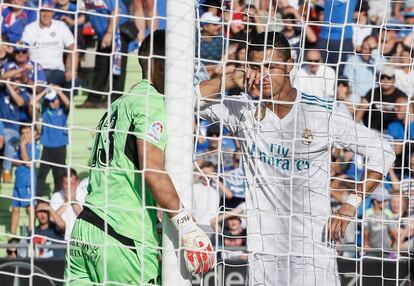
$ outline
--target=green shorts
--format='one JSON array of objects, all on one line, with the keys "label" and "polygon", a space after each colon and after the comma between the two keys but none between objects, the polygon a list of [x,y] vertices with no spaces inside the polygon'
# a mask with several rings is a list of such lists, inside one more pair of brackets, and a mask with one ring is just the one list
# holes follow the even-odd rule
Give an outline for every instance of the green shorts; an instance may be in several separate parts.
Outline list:
[{"label": "green shorts", "polygon": [[156,248],[145,246],[138,242],[119,235],[115,235],[108,231],[108,234],[103,231],[95,225],[83,219],[78,218],[73,229],[71,239],[69,250],[66,254],[65,261],[65,275],[66,285],[90,285],[93,283],[104,283],[104,285],[119,285],[119,283],[129,285],[160,285],[160,264],[158,258],[158,253]]}]

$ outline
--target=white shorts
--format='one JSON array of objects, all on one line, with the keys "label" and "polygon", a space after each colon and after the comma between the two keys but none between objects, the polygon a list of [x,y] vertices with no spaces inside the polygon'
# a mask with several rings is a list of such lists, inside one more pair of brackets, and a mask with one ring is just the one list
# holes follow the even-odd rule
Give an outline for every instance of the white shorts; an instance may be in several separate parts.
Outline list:
[{"label": "white shorts", "polygon": [[290,285],[295,286],[341,286],[337,266],[336,259],[334,256],[324,257],[319,257],[315,258],[311,257],[286,256],[278,257],[271,255],[253,253],[249,257],[249,286],[286,286]]}]

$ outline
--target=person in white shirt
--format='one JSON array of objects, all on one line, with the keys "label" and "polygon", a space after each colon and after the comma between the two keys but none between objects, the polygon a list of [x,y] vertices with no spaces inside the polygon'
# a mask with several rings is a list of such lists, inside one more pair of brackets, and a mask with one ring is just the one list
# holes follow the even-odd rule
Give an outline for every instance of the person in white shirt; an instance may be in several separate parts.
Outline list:
[{"label": "person in white shirt", "polygon": [[[226,74],[225,79],[215,79],[202,82],[195,90],[201,97],[199,115],[214,122],[221,121],[240,141],[242,152],[242,163],[248,183],[246,194],[247,228],[247,243],[249,254],[249,285],[305,285],[309,286],[340,285],[336,264],[336,252],[332,241],[344,236],[349,221],[355,217],[356,210],[363,199],[363,195],[368,196],[387,173],[395,158],[394,152],[389,144],[363,125],[356,124],[352,119],[332,110],[333,105],[331,101],[299,92],[291,86],[289,75],[294,63],[291,57],[289,43],[280,32],[267,32],[253,37],[248,47],[248,62],[246,92],[240,95],[210,100],[210,96],[220,94],[222,80],[226,89],[244,86],[244,73],[238,70]],[[350,194],[346,202],[331,216],[329,183],[330,173],[330,155],[333,147],[346,149],[362,155],[366,160],[366,181],[358,185],[356,192]]]},{"label": "person in white shirt", "polygon": [[212,234],[213,230],[210,224],[211,219],[216,216],[220,205],[220,198],[223,193],[225,198],[229,199],[232,197],[232,193],[226,188],[222,182],[216,179],[216,166],[212,163],[207,161],[201,164],[200,168],[202,172],[193,185],[192,214],[201,228],[208,234]]},{"label": "person in white shirt", "polygon": [[324,98],[334,99],[335,95],[335,83],[336,73],[333,68],[323,64],[322,63],[321,53],[317,50],[308,50],[305,55],[305,61],[304,65],[300,67],[294,79],[293,86],[305,94],[312,95]]},{"label": "person in white shirt", "polygon": [[62,190],[56,192],[52,195],[50,203],[53,210],[55,210],[63,219],[65,223],[65,239],[67,242],[70,238],[71,233],[76,219],[82,210],[82,206],[84,203],[87,192],[85,188],[81,187],[82,186],[79,182],[77,173],[74,169],[70,169],[69,174],[65,172],[62,177]]},{"label": "person in white shirt", "polygon": [[[35,62],[40,64],[45,71],[48,83],[55,84],[63,87],[67,87],[67,83],[70,82],[74,75],[76,79],[76,74],[72,74],[72,63],[74,66],[73,68],[76,73],[78,60],[72,58],[77,56],[74,51],[75,47],[75,42],[73,34],[64,22],[59,20],[53,20],[54,10],[48,10],[48,8],[54,8],[54,4],[49,0],[43,0],[40,11],[40,16],[38,20],[26,26],[23,32],[22,41],[27,42],[30,46],[30,59]],[[68,53],[64,64],[64,53]]]},{"label": "person in white shirt", "polygon": [[412,57],[411,56],[412,53],[411,48],[406,47],[405,46],[400,56],[401,64],[399,68],[395,69],[395,83],[396,87],[402,91],[407,94],[409,99],[412,99],[414,92],[414,68],[411,62]]}]

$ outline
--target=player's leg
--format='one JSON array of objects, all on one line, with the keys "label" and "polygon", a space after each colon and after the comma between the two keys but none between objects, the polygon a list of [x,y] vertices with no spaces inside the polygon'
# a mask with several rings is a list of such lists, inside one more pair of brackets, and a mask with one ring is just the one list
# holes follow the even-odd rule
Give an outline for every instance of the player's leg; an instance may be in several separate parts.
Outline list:
[{"label": "player's leg", "polygon": [[329,255],[327,256],[303,257],[291,256],[288,263],[290,276],[289,285],[329,286],[341,286],[340,282],[339,277],[337,270],[336,261],[335,257]]},{"label": "player's leg", "polygon": [[157,253],[155,249],[148,247],[142,247],[138,243],[115,234],[111,235],[107,234],[95,225],[78,218],[72,232],[69,255],[67,254],[65,276],[70,285],[82,285],[86,281],[94,283],[120,283],[138,285],[150,283],[155,285],[159,278],[160,272]]}]

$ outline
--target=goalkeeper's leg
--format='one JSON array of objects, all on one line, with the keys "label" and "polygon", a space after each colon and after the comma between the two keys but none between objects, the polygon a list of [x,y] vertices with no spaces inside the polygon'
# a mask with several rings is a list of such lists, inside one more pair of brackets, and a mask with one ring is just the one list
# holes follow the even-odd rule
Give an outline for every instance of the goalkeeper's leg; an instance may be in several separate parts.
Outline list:
[{"label": "goalkeeper's leg", "polygon": [[122,237],[115,237],[108,234],[89,222],[78,218],[73,229],[69,251],[66,256],[65,279],[68,285],[90,285],[93,283],[105,283],[105,285],[113,285],[114,282],[118,283],[136,285],[158,285],[160,277],[160,270],[157,251],[152,247],[142,247],[138,242]]}]

